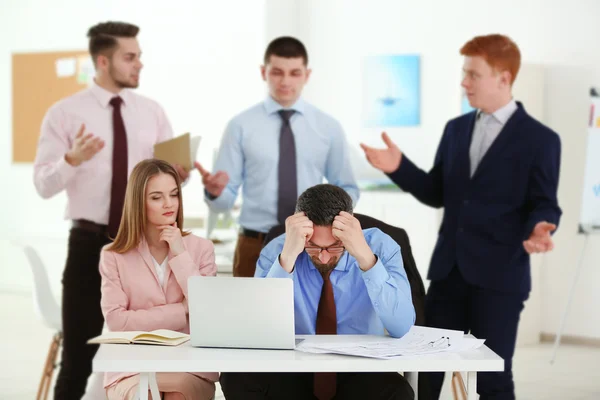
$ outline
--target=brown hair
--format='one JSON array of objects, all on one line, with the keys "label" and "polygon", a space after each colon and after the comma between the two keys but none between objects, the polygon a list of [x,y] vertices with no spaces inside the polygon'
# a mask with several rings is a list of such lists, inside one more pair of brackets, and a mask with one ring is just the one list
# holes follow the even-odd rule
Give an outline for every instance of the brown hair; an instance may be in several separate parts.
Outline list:
[{"label": "brown hair", "polygon": [[101,54],[110,57],[117,46],[117,38],[136,38],[139,31],[139,27],[129,23],[109,21],[108,22],[100,23],[88,29],[87,37],[89,38],[89,52],[95,64],[96,62],[97,56]]},{"label": "brown hair", "polygon": [[144,235],[147,224],[146,205],[146,189],[148,181],[153,177],[162,174],[167,174],[172,176],[177,184],[179,204],[176,221],[179,228],[182,232],[182,237],[190,234],[182,231],[183,223],[183,212],[181,188],[180,180],[177,172],[170,164],[164,161],[156,159],[150,159],[139,162],[134,168],[129,179],[126,190],[124,207],[120,226],[116,237],[113,243],[106,249],[122,254],[138,246]]},{"label": "brown hair", "polygon": [[484,36],[479,36],[475,37],[466,43],[460,50],[460,54],[464,56],[481,56],[494,69],[500,72],[507,70],[511,75],[511,85],[515,81],[520,67],[521,59],[521,55],[518,47],[515,42],[505,35],[497,34],[491,34]]},{"label": "brown hair", "polygon": [[307,51],[303,43],[299,40],[293,37],[287,36],[279,37],[271,41],[267,47],[264,56],[264,65],[268,64],[272,55],[284,58],[302,58],[305,66],[308,64],[308,56]]},{"label": "brown hair", "polygon": [[296,206],[296,211],[304,212],[308,219],[317,226],[331,226],[335,218],[342,211],[353,214],[353,204],[352,199],[348,193],[340,187],[330,184],[318,184],[307,189],[299,196]]}]

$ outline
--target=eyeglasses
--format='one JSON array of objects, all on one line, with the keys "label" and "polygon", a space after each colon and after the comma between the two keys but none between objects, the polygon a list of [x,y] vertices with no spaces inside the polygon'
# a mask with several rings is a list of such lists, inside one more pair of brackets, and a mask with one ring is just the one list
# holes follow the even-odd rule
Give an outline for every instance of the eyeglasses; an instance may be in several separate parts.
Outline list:
[{"label": "eyeglasses", "polygon": [[343,246],[336,245],[328,247],[321,248],[323,247],[305,247],[305,251],[310,255],[319,255],[322,251],[326,251],[330,254],[335,255],[343,253],[345,251],[345,247]]}]

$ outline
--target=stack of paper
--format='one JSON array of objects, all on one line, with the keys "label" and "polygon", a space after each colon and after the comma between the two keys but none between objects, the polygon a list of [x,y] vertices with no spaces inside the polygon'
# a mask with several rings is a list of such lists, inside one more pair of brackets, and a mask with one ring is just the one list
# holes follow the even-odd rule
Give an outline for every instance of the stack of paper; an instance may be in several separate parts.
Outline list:
[{"label": "stack of paper", "polygon": [[295,350],[311,353],[332,353],[384,359],[406,356],[422,355],[443,352],[454,352],[475,349],[483,345],[484,340],[464,337],[464,333],[459,331],[413,326],[409,332],[401,338],[395,338],[383,336],[375,340],[359,341],[352,342],[346,341],[324,342],[307,339],[297,346]]}]

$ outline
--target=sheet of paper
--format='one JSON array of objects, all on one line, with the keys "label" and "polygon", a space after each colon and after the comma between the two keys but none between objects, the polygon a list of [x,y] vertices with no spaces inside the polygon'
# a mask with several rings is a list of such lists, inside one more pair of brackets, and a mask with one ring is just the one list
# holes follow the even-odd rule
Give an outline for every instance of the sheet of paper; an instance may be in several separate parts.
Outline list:
[{"label": "sheet of paper", "polygon": [[413,326],[406,335],[398,339],[384,336],[376,340],[353,342],[344,341],[326,342],[306,340],[295,349],[299,351],[315,353],[321,353],[325,352],[366,357],[386,359],[403,356],[420,355],[451,351],[461,351],[476,346],[479,342],[469,341],[466,345],[463,331],[457,331]]},{"label": "sheet of paper", "polygon": [[485,340],[486,339],[467,338],[462,339],[462,343],[458,346],[452,347],[454,348],[448,351],[457,352],[463,351],[474,350],[479,348],[484,344]]},{"label": "sheet of paper", "polygon": [[77,67],[77,63],[74,57],[68,58],[61,58],[55,61],[56,73],[57,77],[70,77],[75,75]]},{"label": "sheet of paper", "polygon": [[197,155],[197,153],[201,139],[201,137],[199,136],[195,136],[190,138],[190,158],[192,165],[196,159]]},{"label": "sheet of paper", "polygon": [[127,331],[123,332],[106,332],[100,335],[89,340],[88,343],[97,343],[100,341],[106,341],[122,339],[126,339],[130,341],[136,336],[145,332],[143,331]]}]

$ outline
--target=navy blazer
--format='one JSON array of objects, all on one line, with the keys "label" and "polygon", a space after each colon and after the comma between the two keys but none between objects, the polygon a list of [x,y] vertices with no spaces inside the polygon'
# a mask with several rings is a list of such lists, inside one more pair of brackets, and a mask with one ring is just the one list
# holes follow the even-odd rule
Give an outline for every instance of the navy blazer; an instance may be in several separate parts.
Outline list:
[{"label": "navy blazer", "polygon": [[420,202],[436,208],[444,207],[444,215],[431,261],[428,280],[443,280],[456,264],[466,281],[480,287],[507,292],[527,292],[531,290],[530,258],[523,246],[523,241],[529,237],[535,225],[541,221],[558,224],[562,212],[557,201],[561,146],[560,138],[556,133],[526,113],[521,103],[517,102],[518,108],[507,122],[482,159],[474,174],[470,178],[470,164],[469,149],[476,116],[475,111],[449,121],[446,126],[431,171],[420,170],[404,153],[399,169],[388,175],[401,189],[414,195]]}]

